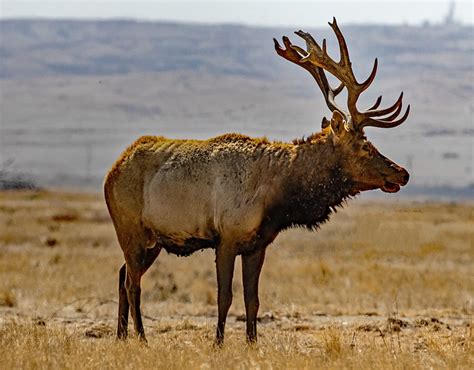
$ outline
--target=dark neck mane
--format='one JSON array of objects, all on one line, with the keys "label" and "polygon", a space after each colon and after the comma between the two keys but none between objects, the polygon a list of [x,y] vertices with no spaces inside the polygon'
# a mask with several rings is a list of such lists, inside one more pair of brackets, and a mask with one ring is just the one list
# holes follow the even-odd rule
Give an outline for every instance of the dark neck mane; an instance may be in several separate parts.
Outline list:
[{"label": "dark neck mane", "polygon": [[337,207],[342,206],[348,198],[351,198],[350,191],[353,183],[343,174],[332,144],[323,138],[318,138],[317,140],[309,143],[296,144],[297,156],[290,164],[281,184],[281,192],[282,196],[269,211],[268,215],[275,227],[279,230],[297,226],[315,229],[322,223],[328,220],[331,213],[335,211]]}]

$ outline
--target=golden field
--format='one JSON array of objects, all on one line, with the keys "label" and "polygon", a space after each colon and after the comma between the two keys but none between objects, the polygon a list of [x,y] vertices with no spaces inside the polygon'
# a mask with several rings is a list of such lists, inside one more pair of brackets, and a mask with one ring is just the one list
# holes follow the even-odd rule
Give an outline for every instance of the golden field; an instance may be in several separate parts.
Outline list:
[{"label": "golden field", "polygon": [[115,340],[118,270],[123,260],[102,196],[96,194],[30,191],[26,192],[0,192],[0,367],[5,369],[24,368],[139,368],[200,369],[251,368],[260,369],[369,368],[388,369],[433,368],[474,368],[472,321],[474,302],[474,204],[373,202],[353,200],[316,233],[299,230],[291,230],[281,234],[268,250],[260,284],[259,343],[253,347],[245,343],[244,312],[239,261],[234,276],[234,302],[229,315],[224,348],[213,348],[216,314],[216,289],[213,250],[198,252],[187,258],[168,255],[164,250],[142,281],[142,307],[149,344],[145,346],[133,339],[123,342]]}]

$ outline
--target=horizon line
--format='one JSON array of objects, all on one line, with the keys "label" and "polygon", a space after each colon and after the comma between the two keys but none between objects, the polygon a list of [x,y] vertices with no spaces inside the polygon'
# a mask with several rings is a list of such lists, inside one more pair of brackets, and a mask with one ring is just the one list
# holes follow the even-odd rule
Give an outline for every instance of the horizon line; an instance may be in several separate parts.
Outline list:
[{"label": "horizon line", "polygon": [[[115,21],[143,23],[156,23],[179,24],[206,26],[237,26],[263,28],[275,28],[296,27],[321,28],[326,25],[320,25],[264,24],[260,24],[241,22],[228,21],[210,22],[197,20],[193,21],[187,20],[157,19],[119,16],[97,17],[44,16],[2,16],[0,13],[0,22],[5,21],[58,21],[81,22],[108,22]],[[374,22],[370,21],[356,22],[340,22],[346,26],[377,26],[398,27],[403,26],[414,27],[426,26],[430,27],[439,26],[453,27],[451,26],[473,27],[474,23],[458,21],[452,23],[438,22],[430,22],[428,19],[420,22],[409,22],[405,21],[389,23],[387,22]]]}]

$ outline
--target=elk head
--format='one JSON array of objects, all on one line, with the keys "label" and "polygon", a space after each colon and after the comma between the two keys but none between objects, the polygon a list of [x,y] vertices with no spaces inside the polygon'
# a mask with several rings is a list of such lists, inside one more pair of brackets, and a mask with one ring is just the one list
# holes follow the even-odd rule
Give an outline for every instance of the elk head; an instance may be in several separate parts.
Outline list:
[{"label": "elk head", "polygon": [[[339,158],[338,164],[343,172],[351,181],[354,185],[350,192],[354,195],[361,191],[380,188],[384,192],[396,192],[408,182],[409,175],[407,171],[379,153],[375,147],[366,139],[363,129],[368,126],[387,128],[396,127],[405,121],[410,111],[409,105],[402,117],[398,118],[402,109],[403,92],[395,103],[389,107],[383,109],[379,109],[382,99],[381,95],[372,106],[364,111],[359,111],[356,105],[360,94],[368,88],[375,78],[378,63],[376,58],[372,71],[367,79],[361,83],[356,80],[352,67],[346,42],[334,18],[333,23],[329,23],[338,40],[340,52],[340,61],[336,62],[328,54],[326,48],[326,40],[324,39],[321,47],[310,34],[302,31],[294,32],[306,42],[307,49],[305,50],[291,43],[288,37],[284,36],[283,41],[285,48],[280,47],[278,41],[274,39],[276,52],[284,58],[306,69],[316,81],[324,96],[327,106],[333,113],[330,121],[323,117],[322,124],[323,133],[334,146],[334,155]],[[345,87],[347,91],[347,111],[336,104],[335,98]],[[325,71],[329,72],[340,81],[340,85],[336,88],[331,87],[326,76]]]}]

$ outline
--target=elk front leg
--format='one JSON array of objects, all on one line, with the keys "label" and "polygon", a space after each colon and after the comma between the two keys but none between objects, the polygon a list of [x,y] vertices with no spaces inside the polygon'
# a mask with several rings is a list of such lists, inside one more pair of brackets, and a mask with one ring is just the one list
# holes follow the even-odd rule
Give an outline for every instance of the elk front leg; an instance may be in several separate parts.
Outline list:
[{"label": "elk front leg", "polygon": [[234,251],[227,251],[223,245],[220,245],[216,251],[216,267],[217,273],[218,295],[218,319],[216,335],[216,344],[220,346],[223,342],[225,325],[227,315],[232,302],[232,284],[234,268],[235,258],[236,257]]},{"label": "elk front leg", "polygon": [[244,297],[246,312],[246,330],[247,340],[250,344],[256,342],[257,338],[257,315],[259,307],[258,288],[259,278],[265,256],[265,248],[261,248],[252,254],[242,256],[242,269],[243,279]]}]

